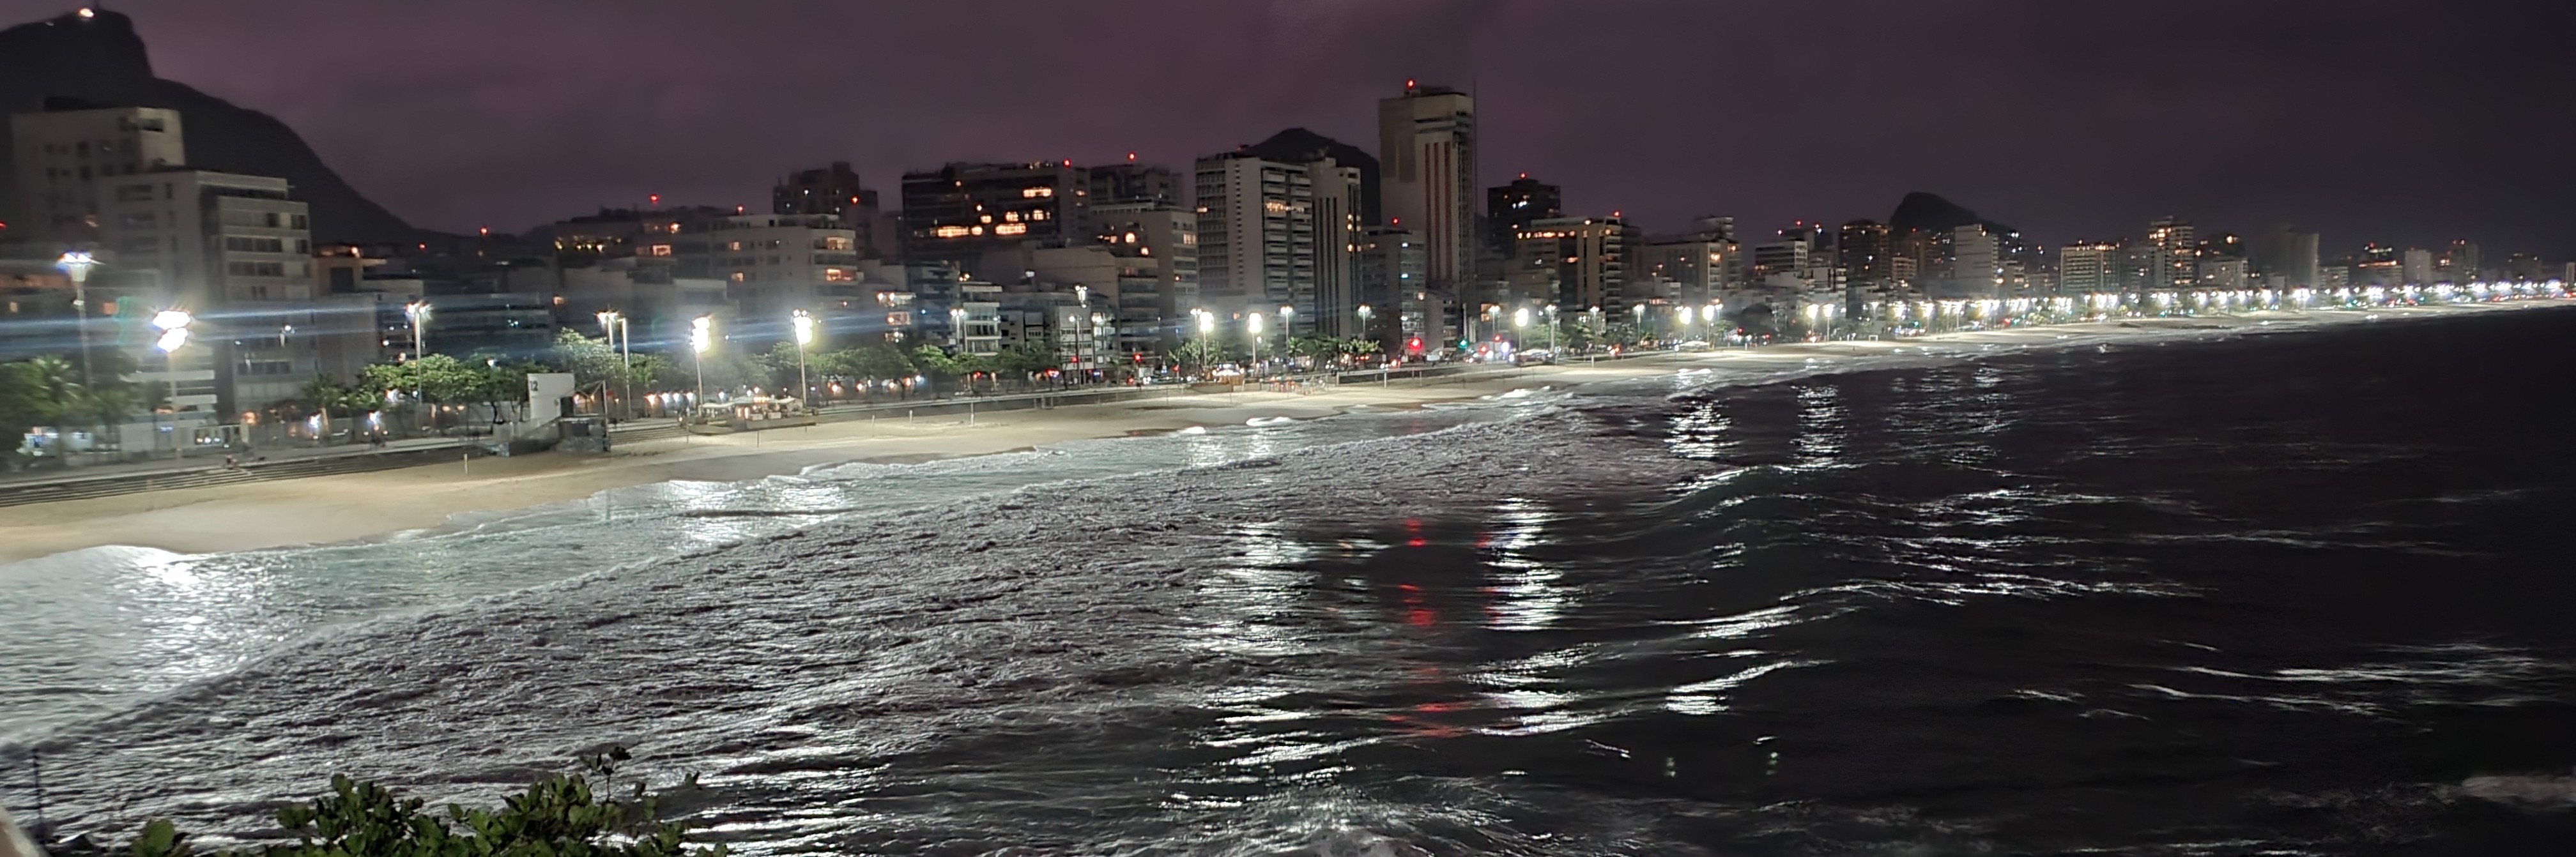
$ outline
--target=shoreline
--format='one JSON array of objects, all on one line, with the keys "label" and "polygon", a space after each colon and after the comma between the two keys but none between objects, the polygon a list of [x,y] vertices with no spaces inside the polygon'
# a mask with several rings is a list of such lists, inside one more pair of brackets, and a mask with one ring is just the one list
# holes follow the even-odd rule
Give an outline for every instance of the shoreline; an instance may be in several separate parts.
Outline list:
[{"label": "shoreline", "polygon": [[2387,319],[2438,318],[2566,305],[2556,301],[2094,322],[1936,334],[1907,339],[1798,343],[1753,349],[1663,353],[1605,364],[1566,363],[1451,381],[1384,387],[1358,383],[1307,394],[1252,391],[989,413],[966,419],[846,421],[717,437],[695,436],[640,443],[604,458],[548,454],[476,461],[470,467],[452,464],[33,504],[0,510],[0,565],[95,548],[125,546],[198,554],[355,542],[447,526],[463,515],[499,513],[585,499],[602,491],[677,480],[727,482],[795,474],[813,467],[859,462],[900,464],[1005,453],[1070,442],[1157,434],[1199,427],[1241,426],[1254,419],[1316,419],[1358,410],[1394,410],[1499,395],[1515,389],[1646,378],[1713,369],[1808,368],[1950,346],[2049,346],[2081,336],[2087,343],[2241,331],[2293,320],[2289,331],[2312,331]]}]

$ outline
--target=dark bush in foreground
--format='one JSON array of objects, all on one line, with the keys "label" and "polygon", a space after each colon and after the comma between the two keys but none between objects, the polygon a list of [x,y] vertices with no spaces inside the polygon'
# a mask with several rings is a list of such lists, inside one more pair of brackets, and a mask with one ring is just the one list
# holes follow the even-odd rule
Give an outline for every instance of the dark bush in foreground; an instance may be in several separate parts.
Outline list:
[{"label": "dark bush in foreground", "polygon": [[[583,772],[549,777],[531,785],[524,793],[507,796],[499,809],[477,809],[452,804],[437,812],[426,812],[421,799],[398,797],[382,787],[334,775],[331,794],[277,812],[283,833],[297,840],[239,851],[213,851],[214,857],[723,857],[724,846],[692,847],[686,823],[658,819],[658,798],[636,783],[623,801],[596,793],[591,777],[605,780],[614,773],[613,763],[629,758],[621,748],[602,756],[582,758]],[[125,854],[135,857],[188,857],[199,854],[169,820],[153,820],[127,849],[108,849],[80,839],[47,849],[54,855]]]}]

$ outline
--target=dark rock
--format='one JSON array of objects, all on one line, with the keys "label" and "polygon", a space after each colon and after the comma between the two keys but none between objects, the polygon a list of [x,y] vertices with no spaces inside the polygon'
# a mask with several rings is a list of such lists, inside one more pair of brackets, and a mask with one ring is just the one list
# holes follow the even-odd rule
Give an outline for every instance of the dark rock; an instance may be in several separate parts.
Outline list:
[{"label": "dark rock", "polygon": [[[140,106],[179,110],[188,167],[284,178],[292,184],[296,197],[311,206],[314,239],[321,242],[406,241],[420,237],[421,232],[359,193],[329,168],[293,130],[275,118],[154,75],[144,45],[126,15],[99,8],[89,20],[70,14],[0,30],[0,114],[40,113],[52,98],[60,106]],[[0,146],[0,221],[17,220],[14,147]]]}]

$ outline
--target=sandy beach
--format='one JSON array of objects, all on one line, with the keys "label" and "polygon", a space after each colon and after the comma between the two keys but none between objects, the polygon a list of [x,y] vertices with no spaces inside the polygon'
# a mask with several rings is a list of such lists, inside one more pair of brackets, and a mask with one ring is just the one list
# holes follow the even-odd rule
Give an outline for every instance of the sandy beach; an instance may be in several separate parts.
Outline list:
[{"label": "sandy beach", "polygon": [[732,481],[795,473],[810,467],[858,461],[893,462],[990,454],[1079,440],[1204,427],[1240,426],[1255,418],[1321,418],[1357,408],[1389,408],[1492,396],[1523,388],[1556,387],[1720,368],[1825,367],[1892,353],[2042,347],[2072,339],[2169,338],[2188,330],[2213,334],[2274,323],[2309,326],[2504,311],[2564,304],[2538,301],[2524,303],[2088,323],[1945,334],[1901,340],[1837,342],[1657,355],[1609,363],[1544,366],[1387,386],[1356,384],[1307,393],[1252,392],[1192,395],[1060,408],[903,420],[860,420],[716,437],[691,437],[634,444],[608,456],[538,455],[335,476],[155,492],[0,509],[0,563],[99,546],[128,544],[189,554],[339,542],[440,526],[458,514],[518,509],[585,498],[604,490],[673,480]]}]

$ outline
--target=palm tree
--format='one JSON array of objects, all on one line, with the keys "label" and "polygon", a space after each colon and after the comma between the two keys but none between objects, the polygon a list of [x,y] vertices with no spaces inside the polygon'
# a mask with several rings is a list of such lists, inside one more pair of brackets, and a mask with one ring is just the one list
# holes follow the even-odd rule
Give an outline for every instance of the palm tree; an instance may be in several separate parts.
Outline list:
[{"label": "palm tree", "polygon": [[42,355],[28,360],[39,381],[38,395],[58,410],[70,410],[83,398],[84,388],[78,371],[70,362],[57,355]]}]

